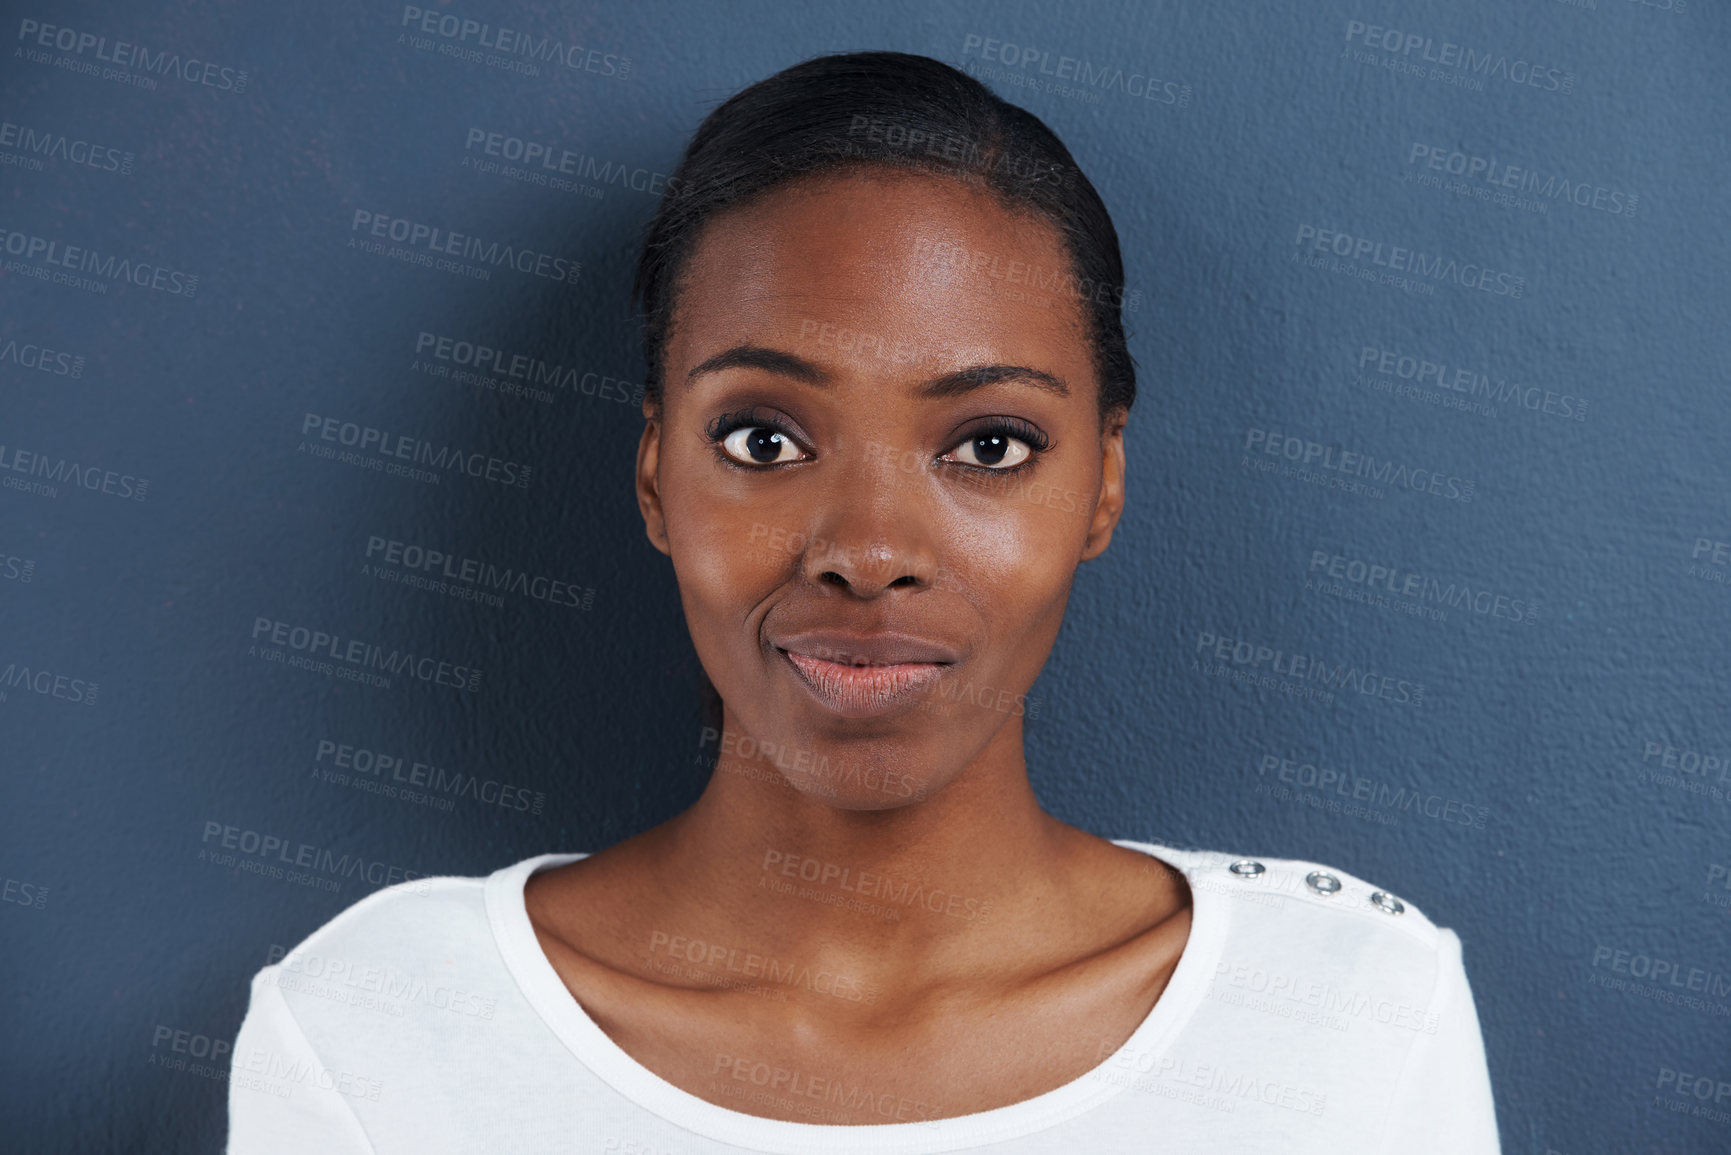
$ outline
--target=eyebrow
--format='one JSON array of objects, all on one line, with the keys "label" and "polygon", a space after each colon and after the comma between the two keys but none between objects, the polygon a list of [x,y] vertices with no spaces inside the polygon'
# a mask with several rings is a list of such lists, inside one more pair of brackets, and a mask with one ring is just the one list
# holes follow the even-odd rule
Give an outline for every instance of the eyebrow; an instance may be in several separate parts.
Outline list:
[{"label": "eyebrow", "polygon": [[[736,368],[758,369],[822,388],[832,383],[832,376],[815,364],[793,354],[760,346],[741,344],[707,359],[689,371],[686,379],[688,383],[705,374]],[[922,396],[930,398],[954,397],[990,385],[1007,382],[1023,383],[1067,398],[1070,394],[1068,386],[1059,377],[1032,367],[994,364],[973,366],[945,374],[927,382],[921,388]]]},{"label": "eyebrow", "polygon": [[753,345],[737,345],[704,361],[690,370],[686,379],[688,383],[702,375],[733,368],[753,368],[788,377],[808,384],[827,385],[831,377],[816,365],[790,353]]},{"label": "eyebrow", "polygon": [[1023,366],[999,365],[981,365],[967,368],[943,375],[927,383],[922,390],[923,396],[935,398],[956,396],[978,388],[1002,382],[1018,382],[1052,392],[1061,397],[1069,397],[1069,387],[1059,378],[1043,371]]}]

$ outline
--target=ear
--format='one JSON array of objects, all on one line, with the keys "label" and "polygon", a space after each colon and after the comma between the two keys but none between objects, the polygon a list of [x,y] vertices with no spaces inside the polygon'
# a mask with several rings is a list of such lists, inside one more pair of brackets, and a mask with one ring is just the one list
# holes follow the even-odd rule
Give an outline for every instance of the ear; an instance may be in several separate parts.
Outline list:
[{"label": "ear", "polygon": [[646,421],[637,452],[636,471],[636,489],[639,508],[645,523],[646,534],[653,545],[662,553],[670,555],[660,494],[658,468],[662,423],[658,407],[647,397],[643,409]]},{"label": "ear", "polygon": [[1107,412],[1102,427],[1102,476],[1099,496],[1080,559],[1085,562],[1099,556],[1107,548],[1124,507],[1126,466],[1123,444],[1123,432],[1128,416],[1127,410],[1120,407]]}]

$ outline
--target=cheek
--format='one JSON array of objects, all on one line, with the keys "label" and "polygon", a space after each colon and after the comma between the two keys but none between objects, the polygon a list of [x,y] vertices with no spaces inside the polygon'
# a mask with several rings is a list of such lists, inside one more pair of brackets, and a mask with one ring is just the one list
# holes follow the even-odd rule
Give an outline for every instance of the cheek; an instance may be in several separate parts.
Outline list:
[{"label": "cheek", "polygon": [[1055,508],[1046,505],[1047,491],[1045,483],[1037,482],[1016,489],[981,509],[956,517],[946,531],[943,564],[961,583],[983,617],[1001,626],[1030,625],[1066,601],[1086,527],[1079,512],[1064,512],[1060,498],[1052,498]]},{"label": "cheek", "polygon": [[671,557],[693,635],[712,632],[716,627],[728,628],[747,618],[772,590],[784,582],[791,567],[799,539],[761,507],[718,497],[699,480],[683,477],[663,486],[663,500]]},{"label": "cheek", "polygon": [[971,568],[992,582],[1030,586],[1066,584],[1078,561],[1086,538],[1099,484],[1099,462],[1076,458],[1073,452],[1046,461],[1026,474],[992,477],[963,492],[947,512],[952,523],[945,536],[957,558],[971,558]]}]

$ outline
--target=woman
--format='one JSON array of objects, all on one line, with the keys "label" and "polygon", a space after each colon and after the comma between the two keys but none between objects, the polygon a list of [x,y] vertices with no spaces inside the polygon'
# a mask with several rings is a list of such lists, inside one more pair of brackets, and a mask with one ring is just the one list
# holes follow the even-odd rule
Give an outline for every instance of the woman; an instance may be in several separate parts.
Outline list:
[{"label": "woman", "polygon": [[1498,1144],[1483,1053],[1457,939],[1410,906],[1335,869],[1099,839],[1046,815],[1029,787],[1021,744],[1025,696],[1053,646],[1078,564],[1105,551],[1125,502],[1123,433],[1135,382],[1120,320],[1122,270],[1116,234],[1097,193],[1047,127],[955,70],[923,57],[868,52],[807,61],[738,93],[699,128],[648,234],[638,273],[650,379],[635,485],[650,542],[672,559],[691,636],[719,703],[714,775],[696,805],[660,826],[593,855],[547,854],[478,878],[383,890],[344,912],[259,976],[234,1051],[230,1151],[982,1152],[1491,1152]]}]

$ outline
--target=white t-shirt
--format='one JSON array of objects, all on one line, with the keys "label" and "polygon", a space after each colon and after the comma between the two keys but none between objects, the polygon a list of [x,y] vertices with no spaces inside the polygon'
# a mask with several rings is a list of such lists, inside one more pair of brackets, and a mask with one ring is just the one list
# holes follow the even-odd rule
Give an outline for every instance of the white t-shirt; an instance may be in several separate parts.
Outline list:
[{"label": "white t-shirt", "polygon": [[[1484,1155],[1500,1149],[1478,1020],[1454,933],[1354,877],[1309,863],[1264,858],[1261,873],[1226,855],[1114,839],[1184,871],[1194,897],[1191,933],[1168,986],[1130,1039],[1083,1076],[1032,1099],[964,1116],[930,1120],[928,1105],[742,1059],[717,1068],[742,1107],[769,1095],[820,1120],[839,1103],[884,1115],[882,1125],[781,1121],[710,1103],[663,1080],[614,1044],[576,1002],[539,946],[523,903],[524,883],[531,873],[584,855],[542,854],[482,878],[438,878],[391,886],[349,907],[253,980],[250,1006],[232,1051],[229,1151],[235,1155],[472,1152],[706,1155],[740,1152],[845,1155],[943,1152],[1214,1155],[1277,1151],[1281,1155]],[[719,968],[738,969],[700,943],[697,956]]]}]

